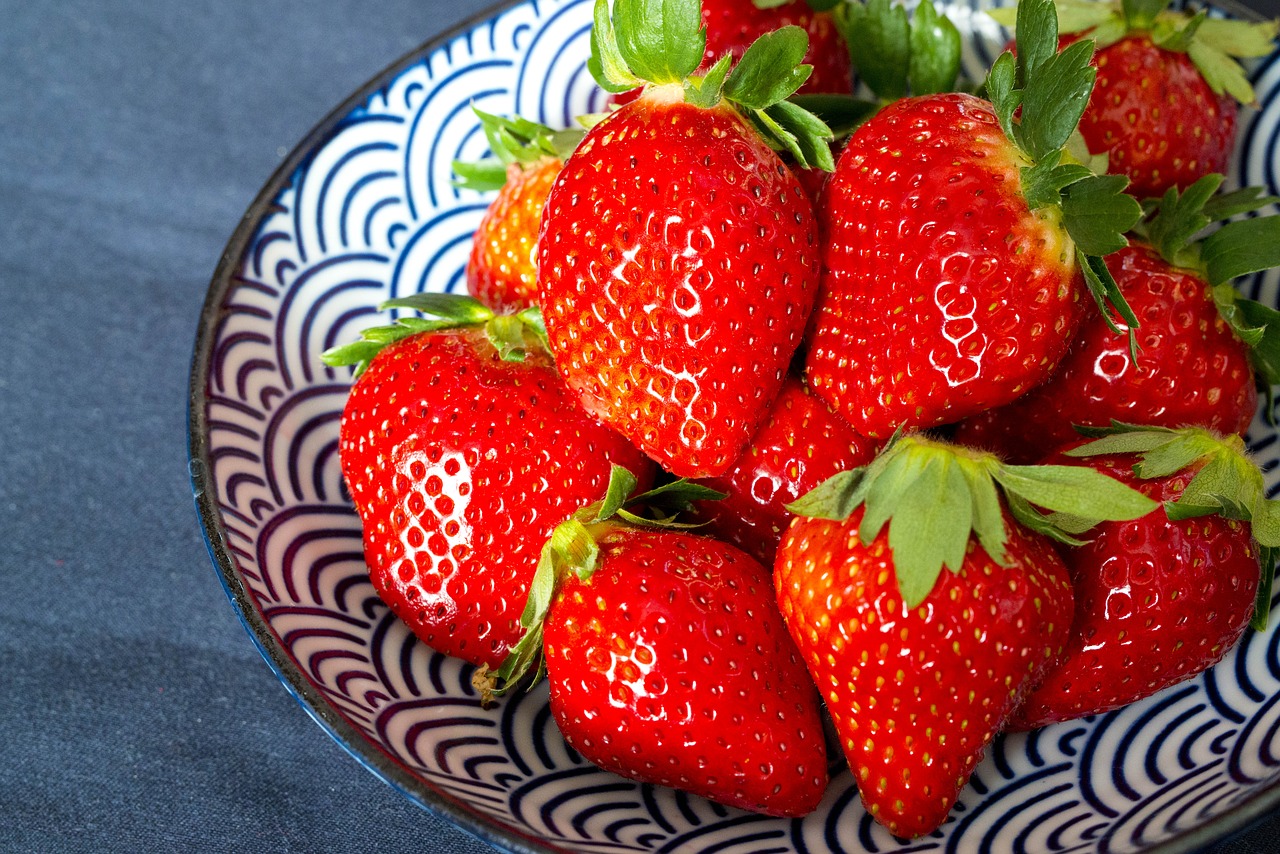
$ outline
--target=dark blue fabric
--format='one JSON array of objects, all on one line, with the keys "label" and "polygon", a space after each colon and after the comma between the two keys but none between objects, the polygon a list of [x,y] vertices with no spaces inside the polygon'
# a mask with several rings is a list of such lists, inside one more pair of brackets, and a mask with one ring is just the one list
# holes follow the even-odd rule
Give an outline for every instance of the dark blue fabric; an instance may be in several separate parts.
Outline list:
[{"label": "dark blue fabric", "polygon": [[[361,767],[311,721],[260,659],[216,580],[193,512],[186,467],[185,408],[190,350],[205,289],[226,239],[278,161],[328,110],[396,57],[487,4],[480,0],[381,0],[377,5],[349,0],[229,0],[207,3],[0,0],[0,499],[0,849],[8,851],[192,851],[481,852],[486,846],[413,805]],[[1233,853],[1277,850],[1280,821],[1222,848]]]}]

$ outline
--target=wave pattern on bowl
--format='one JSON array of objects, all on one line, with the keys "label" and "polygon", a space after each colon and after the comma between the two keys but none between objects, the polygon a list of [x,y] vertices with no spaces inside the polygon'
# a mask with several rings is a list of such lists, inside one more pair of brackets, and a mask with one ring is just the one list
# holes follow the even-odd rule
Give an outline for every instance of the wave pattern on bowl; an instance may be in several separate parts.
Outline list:
[{"label": "wave pattern on bowl", "polygon": [[[591,3],[541,0],[513,7],[384,78],[303,155],[275,192],[225,290],[203,389],[210,478],[217,496],[221,537],[258,618],[269,628],[277,667],[295,666],[367,743],[347,745],[358,755],[380,750],[412,774],[408,795],[426,803],[439,794],[513,832],[512,845],[535,837],[572,851],[772,851],[1140,851],[1181,836],[1280,781],[1280,632],[1252,634],[1219,667],[1202,677],[1119,712],[998,740],[941,832],[909,843],[894,838],[864,815],[848,772],[838,763],[826,800],[812,817],[790,822],[741,813],[674,791],[629,782],[591,767],[563,743],[548,712],[545,688],[483,710],[470,683],[471,667],[425,648],[379,602],[364,572],[359,525],[342,485],[337,458],[338,424],[350,376],[321,365],[317,354],[371,326],[378,301],[424,290],[460,290],[471,236],[488,199],[451,185],[451,160],[482,156],[486,145],[470,106],[566,127],[574,115],[599,110],[604,100],[586,72]],[[1272,56],[1255,72],[1262,108],[1246,117],[1235,182],[1262,183],[1277,192],[1280,62]],[[993,58],[1007,36],[972,4],[947,8],[968,38],[965,64],[972,74]],[[1251,435],[1253,448],[1269,471],[1280,461],[1276,432],[1259,421]],[[1246,290],[1275,305],[1275,274],[1255,277]]]}]

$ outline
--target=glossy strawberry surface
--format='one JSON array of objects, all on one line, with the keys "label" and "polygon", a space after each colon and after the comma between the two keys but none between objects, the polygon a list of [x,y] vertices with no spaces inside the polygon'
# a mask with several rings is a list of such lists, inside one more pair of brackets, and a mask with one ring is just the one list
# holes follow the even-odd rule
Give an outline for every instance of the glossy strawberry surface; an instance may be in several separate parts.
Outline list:
[{"label": "glossy strawberry surface", "polygon": [[813,389],[863,435],[885,439],[899,426],[923,428],[946,423],[1009,402],[1046,378],[1068,347],[1083,314],[1083,288],[1070,241],[1056,211],[1030,212],[1020,192],[1020,156],[1003,135],[990,104],[968,94],[909,97],[887,107],[855,131],[824,191],[820,216],[825,240],[824,273],[808,344],[805,374]]},{"label": "glossy strawberry surface", "polygon": [[[971,417],[957,426],[956,441],[996,452],[1011,462],[1030,463],[1079,438],[1072,425],[1105,427],[1113,420],[1142,425],[1173,427],[1193,425],[1244,436],[1257,410],[1257,395],[1248,347],[1235,336],[1217,308],[1207,283],[1192,271],[1172,267],[1151,248],[1136,242],[1105,260],[1139,322],[1137,362],[1131,357],[1127,334],[1116,334],[1092,307],[1067,356],[1049,380],[1011,404]],[[1127,324],[1116,318],[1118,328],[1127,333]]]},{"label": "glossy strawberry surface", "polygon": [[534,253],[544,204],[562,164],[559,160],[548,157],[529,165],[512,164],[508,167],[506,184],[499,190],[476,230],[466,272],[468,293],[498,312],[520,310],[537,304],[537,283]]},{"label": "glossy strawberry surface", "polygon": [[552,714],[569,744],[596,765],[631,778],[690,791],[726,804],[773,815],[800,816],[815,809],[827,784],[827,767],[817,695],[777,610],[768,571],[742,552],[706,537],[619,527],[600,539],[599,566],[586,582],[570,574],[556,595],[545,626],[544,647]]},{"label": "glossy strawberry surface", "polygon": [[886,529],[868,547],[860,543],[858,529],[863,513],[860,507],[846,522],[801,518],[783,536],[775,566],[775,584],[781,611],[830,712],[863,801],[870,814],[897,836],[912,837],[930,833],[943,823],[974,768],[1044,669],[1060,655],[1072,619],[1072,592],[1065,568],[1049,542],[1009,524],[1008,567],[998,566],[972,542],[960,572],[943,571],[936,585],[917,608],[906,610],[899,590]]},{"label": "glossy strawberry surface", "polygon": [[772,567],[779,539],[793,517],[785,507],[835,474],[869,463],[879,444],[857,434],[794,376],[788,378],[772,407],[768,419],[730,471],[721,476],[700,481],[725,495],[723,500],[697,502],[697,519],[707,521],[705,532],[741,548],[766,565]]},{"label": "glossy strawberry surface", "polygon": [[[1161,507],[1141,519],[1128,522],[1103,522],[1091,531],[1086,545],[1060,549],[1076,590],[1076,610],[1065,658],[1029,697],[1013,725],[1026,729],[1108,711],[1144,698],[1188,678],[1217,663],[1242,636],[1252,615],[1260,574],[1259,557],[1248,524],[1214,515],[1172,522]],[[1162,502],[1177,500],[1195,471],[1142,481],[1133,474],[1133,456],[1097,457],[1081,460],[1058,455],[1049,460],[1055,464],[1092,466]]]},{"label": "glossy strawberry surface", "polygon": [[1235,140],[1238,108],[1231,96],[1215,94],[1187,54],[1159,48],[1146,34],[1135,33],[1097,51],[1093,63],[1098,71],[1094,89],[1079,128],[1091,153],[1108,155],[1108,171],[1130,177],[1129,192],[1139,198],[1160,197],[1169,186],[1184,188],[1210,173],[1226,173]]},{"label": "glossy strawberry surface", "polygon": [[565,165],[547,201],[538,251],[540,299],[556,364],[589,413],[610,424],[674,474],[691,478],[718,475],[730,468],[766,416],[801,338],[817,287],[819,260],[812,207],[793,174],[728,105],[706,110],[683,102],[679,87],[656,87],[595,126]]},{"label": "glossy strawberry surface", "polygon": [[342,470],[363,525],[365,555],[373,584],[380,597],[430,648],[495,668],[522,633],[518,623],[541,548],[554,527],[580,507],[603,496],[613,462],[648,480],[652,464],[617,435],[579,411],[545,354],[532,353],[524,363],[503,362],[479,328],[412,336],[381,351],[353,387],[343,414],[340,432]]}]

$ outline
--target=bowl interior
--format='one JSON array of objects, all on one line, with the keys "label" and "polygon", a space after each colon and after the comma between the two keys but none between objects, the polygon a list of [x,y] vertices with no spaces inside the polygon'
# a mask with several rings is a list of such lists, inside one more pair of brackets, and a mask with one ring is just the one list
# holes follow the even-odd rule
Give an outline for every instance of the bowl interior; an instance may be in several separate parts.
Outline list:
[{"label": "bowl interior", "polygon": [[[237,610],[267,660],[316,720],[370,769],[412,798],[498,845],[513,850],[919,851],[924,850],[1184,850],[1209,842],[1280,802],[1280,632],[1250,633],[1218,668],[1118,713],[998,739],[942,831],[911,843],[893,838],[864,814],[847,768],[837,762],[825,801],[813,815],[793,822],[750,815],[664,788],[636,784],[595,769],[565,745],[549,716],[545,688],[483,709],[470,683],[472,667],[421,645],[376,597],[363,566],[360,526],[341,483],[337,454],[339,418],[351,378],[320,363],[318,354],[378,321],[373,308],[382,300],[422,291],[461,291],[470,238],[488,198],[452,186],[451,161],[484,155],[487,145],[470,108],[525,116],[559,128],[602,108],[603,97],[586,71],[592,3],[583,0],[533,0],[506,7],[440,38],[394,65],[332,113],[290,157],[248,212],[212,282],[196,346],[191,389],[191,461],[197,504],[215,562]],[[1256,66],[1260,109],[1246,112],[1231,185],[1255,184],[1277,193],[1276,136],[1280,127],[1280,66],[1274,55]],[[979,78],[1009,37],[973,4],[943,7],[966,36],[965,70]],[[1276,490],[1277,432],[1259,419],[1249,437]],[[1249,295],[1275,305],[1278,281],[1274,273],[1247,282]]]}]

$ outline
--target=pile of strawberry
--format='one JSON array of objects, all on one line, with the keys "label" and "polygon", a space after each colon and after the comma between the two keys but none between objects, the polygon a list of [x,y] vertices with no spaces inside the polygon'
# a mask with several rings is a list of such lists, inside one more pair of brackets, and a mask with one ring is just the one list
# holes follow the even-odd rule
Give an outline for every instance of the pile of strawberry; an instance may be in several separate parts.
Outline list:
[{"label": "pile of strawberry", "polygon": [[[1254,190],[1219,193],[1237,106],[1253,96],[1234,57],[1268,53],[1277,28],[1166,12],[1162,0],[1066,4],[1026,0],[1016,10],[1017,43],[970,93],[958,91],[960,35],[926,0],[910,15],[888,0],[820,5],[771,0],[735,15],[739,0],[597,0],[589,69],[618,103],[577,130],[555,131],[520,118],[480,114],[494,158],[457,167],[461,185],[500,190],[476,235],[467,278],[472,297],[422,293],[384,306],[408,314],[325,356],[357,371],[340,430],[343,474],[363,523],[366,559],[376,591],[427,645],[477,664],[475,684],[485,700],[545,673],[554,717],[569,744],[602,768],[768,814],[798,817],[816,808],[829,780],[823,718],[828,715],[868,811],[899,837],[935,832],[996,734],[1111,710],[1210,667],[1268,610],[1280,515],[1240,438],[1280,377],[1280,315],[1240,295],[1231,281],[1280,263],[1280,219],[1252,215],[1273,200]],[[850,66],[875,99],[853,100]]]}]

